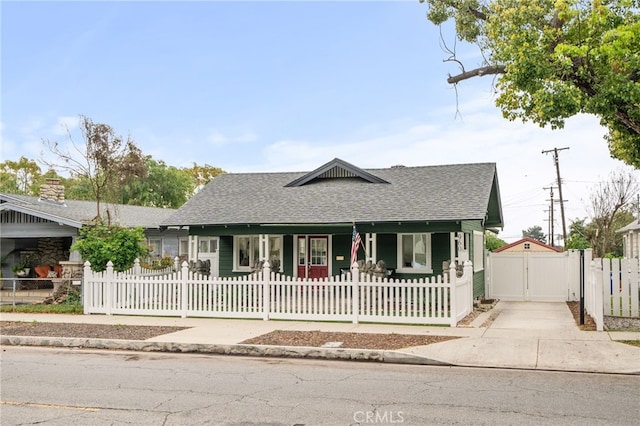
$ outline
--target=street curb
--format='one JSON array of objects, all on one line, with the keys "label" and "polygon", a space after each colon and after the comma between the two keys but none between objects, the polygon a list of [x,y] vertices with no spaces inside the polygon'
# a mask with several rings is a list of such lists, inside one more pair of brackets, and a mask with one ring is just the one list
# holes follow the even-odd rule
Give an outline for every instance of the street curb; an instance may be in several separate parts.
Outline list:
[{"label": "street curb", "polygon": [[351,349],[260,345],[246,345],[240,344],[232,345],[189,343],[156,342],[129,340],[79,338],[45,337],[25,336],[0,336],[0,345],[11,346],[36,346],[89,349],[124,350],[147,352],[194,353],[205,354],[262,357],[335,360],[377,362],[384,363],[422,365],[454,366],[448,363],[395,351],[383,350]]}]

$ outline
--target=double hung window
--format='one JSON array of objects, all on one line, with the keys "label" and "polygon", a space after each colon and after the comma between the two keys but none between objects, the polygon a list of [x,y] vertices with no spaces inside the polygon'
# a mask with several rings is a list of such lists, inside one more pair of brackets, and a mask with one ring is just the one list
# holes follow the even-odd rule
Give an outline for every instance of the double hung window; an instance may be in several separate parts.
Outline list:
[{"label": "double hung window", "polygon": [[427,233],[418,233],[414,234],[398,234],[398,268],[400,272],[432,273],[431,248],[431,234]]},{"label": "double hung window", "polygon": [[[256,235],[247,235],[243,236],[234,236],[234,270],[239,271],[250,270],[261,260],[260,255],[260,236]],[[282,264],[282,236],[269,236],[267,247],[263,248],[265,252],[265,257],[269,260],[277,259]]]}]

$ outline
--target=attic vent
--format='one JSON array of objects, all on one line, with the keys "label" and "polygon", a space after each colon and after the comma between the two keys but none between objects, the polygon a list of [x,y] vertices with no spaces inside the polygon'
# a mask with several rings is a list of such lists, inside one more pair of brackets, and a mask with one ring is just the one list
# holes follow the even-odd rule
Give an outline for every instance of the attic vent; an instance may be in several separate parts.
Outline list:
[{"label": "attic vent", "polygon": [[356,174],[348,170],[342,168],[336,167],[333,168],[319,175],[318,178],[342,178],[359,177]]},{"label": "attic vent", "polygon": [[300,187],[317,179],[338,178],[360,178],[365,181],[371,183],[384,183],[388,184],[389,182],[340,159],[337,158],[331,161],[287,184],[285,187]]}]

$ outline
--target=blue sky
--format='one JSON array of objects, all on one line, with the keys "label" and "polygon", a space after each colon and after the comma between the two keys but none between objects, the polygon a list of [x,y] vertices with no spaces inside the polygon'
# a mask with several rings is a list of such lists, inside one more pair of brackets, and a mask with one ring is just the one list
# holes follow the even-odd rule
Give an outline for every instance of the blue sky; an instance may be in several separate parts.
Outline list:
[{"label": "blue sky", "polygon": [[[66,126],[78,141],[77,124],[79,114],[112,126],[119,134],[131,136],[144,153],[177,167],[208,164],[233,172],[260,171],[309,171],[336,157],[365,168],[483,162],[497,162],[506,226],[499,236],[509,242],[521,237],[521,230],[537,224],[547,231],[548,187],[556,180],[552,157],[540,151],[570,146],[559,154],[567,219],[588,217],[587,202],[591,187],[624,164],[610,158],[597,118],[589,116],[572,117],[563,130],[553,131],[528,124],[505,121],[493,104],[490,77],[463,82],[458,89],[458,106],[455,91],[446,82],[447,74],[458,72],[439,45],[440,30],[425,19],[426,7],[417,1],[291,1],[99,2],[1,1],[1,160],[38,159],[45,155],[42,139],[66,142]],[[457,44],[458,55],[470,69],[481,61],[474,47]],[[442,29],[446,41],[453,43],[450,27]]]}]

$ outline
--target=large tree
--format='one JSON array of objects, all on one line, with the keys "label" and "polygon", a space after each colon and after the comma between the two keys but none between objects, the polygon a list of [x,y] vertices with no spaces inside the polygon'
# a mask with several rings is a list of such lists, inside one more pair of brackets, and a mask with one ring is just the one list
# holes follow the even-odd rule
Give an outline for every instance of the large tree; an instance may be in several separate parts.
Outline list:
[{"label": "large tree", "polygon": [[194,192],[196,192],[203,188],[207,184],[213,179],[220,174],[225,173],[223,169],[206,164],[201,166],[194,162],[192,167],[184,169],[186,173],[190,176],[193,182],[194,188]]},{"label": "large tree", "polygon": [[153,207],[173,208],[177,208],[184,204],[194,191],[194,184],[187,170],[166,165],[163,161],[156,161],[150,156],[145,157],[145,163],[147,171],[144,179],[133,177],[126,180],[120,193],[120,203]]},{"label": "large tree", "polygon": [[553,128],[562,128],[566,118],[579,113],[595,114],[608,132],[607,139],[612,156],[640,169],[640,13],[640,0],[419,0],[428,4],[428,19],[438,25],[452,19],[455,23],[457,39],[478,45],[484,60],[472,69],[467,69],[456,55],[455,48],[447,47],[449,60],[460,66],[459,73],[448,77],[448,82],[455,85],[464,80],[478,76],[496,75],[495,89],[497,93],[496,104],[502,111],[504,117],[510,120],[532,121],[542,126],[549,125]]},{"label": "large tree", "polygon": [[97,212],[96,219],[102,222],[101,202],[117,200],[117,195],[125,181],[132,177],[144,177],[146,170],[143,156],[140,150],[130,137],[126,139],[116,134],[111,126],[101,123],[95,123],[89,118],[85,116],[80,116],[80,128],[84,144],[79,144],[74,141],[71,132],[67,129],[68,138],[73,150],[66,145],[62,145],[58,142],[44,139],[43,142],[56,158],[52,160],[43,160],[43,163],[55,169],[66,171],[73,177],[88,180],[96,203]]},{"label": "large tree", "polygon": [[38,191],[38,187],[42,180],[42,176],[41,169],[34,160],[30,160],[25,157],[20,157],[19,161],[6,160],[0,164],[0,192],[14,193],[28,195],[36,195]]}]

